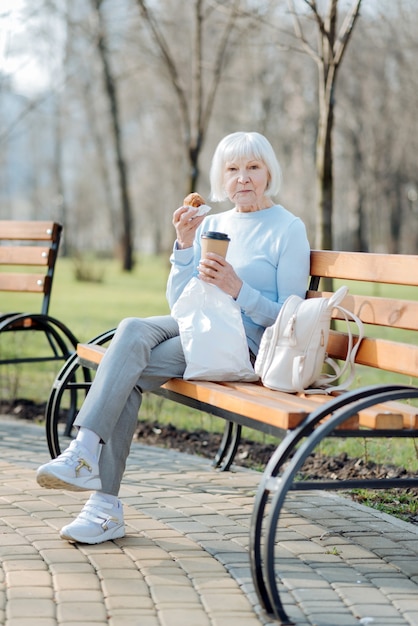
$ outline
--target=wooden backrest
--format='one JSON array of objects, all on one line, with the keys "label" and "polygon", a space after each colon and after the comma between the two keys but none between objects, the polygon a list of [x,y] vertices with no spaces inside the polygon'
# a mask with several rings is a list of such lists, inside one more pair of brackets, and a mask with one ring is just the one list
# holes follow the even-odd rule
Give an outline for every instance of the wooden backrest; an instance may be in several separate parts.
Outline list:
[{"label": "wooden backrest", "polygon": [[43,299],[41,309],[42,314],[48,314],[49,303],[55,264],[57,258],[62,228],[60,224],[50,221],[0,221],[0,291],[29,292],[43,294]]},{"label": "wooden backrest", "polygon": [[[311,251],[311,282],[307,297],[329,296],[330,292],[320,291],[320,278],[329,278],[338,279],[349,287],[349,293],[341,305],[354,313],[365,323],[365,335],[356,357],[356,363],[410,376],[418,377],[418,255],[406,255],[319,251]],[[328,353],[335,358],[344,358],[347,350],[346,334],[332,330],[328,346]],[[406,339],[387,338],[389,328],[403,330]],[[389,285],[399,285],[405,288],[392,287]],[[338,316],[334,310],[334,317],[338,320]],[[402,290],[404,294],[399,295]]]}]

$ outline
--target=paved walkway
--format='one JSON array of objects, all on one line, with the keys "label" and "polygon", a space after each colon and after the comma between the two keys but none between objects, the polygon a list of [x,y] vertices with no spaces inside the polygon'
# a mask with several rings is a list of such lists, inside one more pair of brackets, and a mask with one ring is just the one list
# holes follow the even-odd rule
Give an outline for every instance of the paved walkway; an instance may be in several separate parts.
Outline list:
[{"label": "paved walkway", "polygon": [[[43,429],[36,425],[1,418],[0,426],[0,624],[6,626],[248,626],[271,625],[273,621],[262,613],[252,586],[247,553],[249,521],[259,474],[240,468],[228,473],[215,472],[207,460],[166,450],[133,444],[121,496],[124,503],[127,537],[97,546],[73,545],[59,539],[58,530],[81,508],[86,496],[78,493],[40,489],[35,480],[35,468],[49,458]],[[285,589],[282,597],[287,611],[297,626],[391,626],[418,625],[418,528],[358,505],[332,494],[298,493],[289,498],[286,517],[278,538]]]}]

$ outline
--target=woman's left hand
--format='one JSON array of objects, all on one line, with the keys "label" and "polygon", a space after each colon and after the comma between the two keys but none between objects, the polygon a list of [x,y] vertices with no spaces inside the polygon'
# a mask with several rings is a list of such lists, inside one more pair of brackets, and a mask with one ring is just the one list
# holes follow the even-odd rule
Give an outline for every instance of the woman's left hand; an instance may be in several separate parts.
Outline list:
[{"label": "woman's left hand", "polygon": [[207,283],[216,285],[225,292],[230,295],[235,299],[237,298],[242,286],[242,281],[236,274],[232,266],[220,255],[213,253],[208,253],[207,257],[201,259],[198,268],[200,279]]}]

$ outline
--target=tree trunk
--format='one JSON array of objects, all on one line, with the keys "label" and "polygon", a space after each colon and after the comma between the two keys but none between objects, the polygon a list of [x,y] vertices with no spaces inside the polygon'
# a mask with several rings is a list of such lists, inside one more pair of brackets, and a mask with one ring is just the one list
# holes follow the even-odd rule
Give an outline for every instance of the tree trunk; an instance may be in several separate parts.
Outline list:
[{"label": "tree trunk", "polygon": [[340,65],[358,15],[362,0],[356,0],[348,12],[337,35],[338,0],[329,0],[325,18],[321,16],[316,0],[304,0],[311,10],[318,29],[318,45],[317,49],[310,45],[303,31],[300,20],[295,8],[293,0],[288,0],[294,16],[295,31],[304,48],[316,62],[318,67],[319,85],[318,93],[319,107],[318,131],[316,149],[316,177],[317,195],[315,245],[318,249],[332,249],[333,243],[333,227],[332,223],[333,207],[333,148],[332,144],[334,117],[334,92],[338,69]]},{"label": "tree trunk", "polygon": [[333,157],[332,144],[333,124],[334,118],[332,97],[328,99],[324,92],[320,110],[319,125],[316,149],[317,202],[317,211],[315,241],[315,246],[319,249],[332,249],[333,240],[332,233],[333,189]]},{"label": "tree trunk", "polygon": [[401,253],[401,237],[402,215],[402,195],[403,186],[402,182],[397,175],[394,180],[393,179],[390,208],[391,206],[390,217],[391,252],[397,254]]},{"label": "tree trunk", "polygon": [[360,252],[369,252],[369,245],[366,228],[365,209],[365,188],[363,178],[365,165],[360,145],[361,125],[351,135],[351,139],[353,147],[353,173],[354,177],[353,184],[355,187],[356,197],[354,211],[355,224],[352,235],[352,250]]},{"label": "tree trunk", "polygon": [[63,257],[69,256],[70,242],[70,235],[67,229],[67,205],[64,192],[63,169],[63,151],[62,120],[61,95],[58,94],[55,101],[54,148],[54,156],[53,171],[56,195],[55,202],[55,209],[57,213],[57,218],[63,226],[64,232],[61,245],[61,253]]},{"label": "tree trunk", "polygon": [[127,271],[131,271],[134,265],[133,254],[133,221],[131,204],[129,196],[127,166],[124,158],[120,128],[120,119],[116,83],[111,70],[105,37],[104,22],[101,12],[102,0],[94,0],[99,23],[99,31],[97,45],[102,65],[106,93],[109,101],[111,121],[119,182],[119,187],[122,215],[122,233],[120,237],[120,241],[123,269]]}]

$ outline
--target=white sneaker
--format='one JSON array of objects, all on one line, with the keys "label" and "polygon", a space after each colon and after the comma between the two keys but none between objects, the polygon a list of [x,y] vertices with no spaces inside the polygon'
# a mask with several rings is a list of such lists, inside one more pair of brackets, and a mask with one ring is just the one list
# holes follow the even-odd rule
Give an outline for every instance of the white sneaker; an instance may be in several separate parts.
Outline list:
[{"label": "white sneaker", "polygon": [[91,459],[87,450],[77,440],[73,440],[68,449],[56,458],[38,468],[36,479],[39,485],[46,488],[63,489],[75,491],[96,490],[101,490],[102,485],[100,480],[98,462]]},{"label": "white sneaker", "polygon": [[60,537],[71,542],[77,542],[91,544],[98,544],[110,540],[123,537],[125,533],[122,504],[119,500],[117,506],[111,504],[102,498],[100,494],[95,493],[91,495],[78,517],[71,523],[63,527],[60,533]]}]

